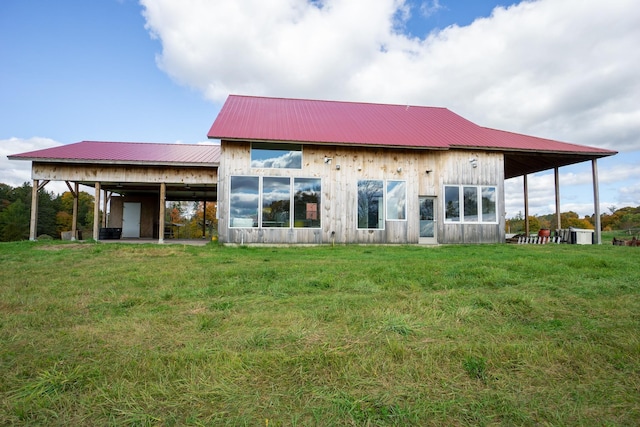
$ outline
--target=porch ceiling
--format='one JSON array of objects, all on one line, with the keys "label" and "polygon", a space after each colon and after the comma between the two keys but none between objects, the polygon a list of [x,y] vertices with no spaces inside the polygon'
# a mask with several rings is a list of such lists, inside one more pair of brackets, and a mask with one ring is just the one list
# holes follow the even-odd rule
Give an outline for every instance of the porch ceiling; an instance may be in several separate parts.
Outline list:
[{"label": "porch ceiling", "polygon": [[[166,201],[217,201],[217,184],[166,184]],[[101,182],[101,189],[125,196],[149,194],[159,195],[160,191],[160,184],[134,183]],[[85,185],[95,186],[95,183],[90,183],[80,182]]]},{"label": "porch ceiling", "polygon": [[548,170],[552,170],[555,168],[588,161],[604,157],[601,153],[597,153],[590,155],[586,154],[568,153],[523,152],[505,152],[504,156],[505,166],[505,179],[507,179]]}]

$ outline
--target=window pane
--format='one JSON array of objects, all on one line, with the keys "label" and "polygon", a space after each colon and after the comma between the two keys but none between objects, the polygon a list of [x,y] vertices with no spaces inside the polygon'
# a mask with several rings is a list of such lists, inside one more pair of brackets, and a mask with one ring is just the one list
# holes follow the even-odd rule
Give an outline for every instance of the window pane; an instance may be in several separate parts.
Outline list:
[{"label": "window pane", "polygon": [[445,186],[445,221],[451,221],[460,222],[460,212],[459,208],[460,204],[459,191],[459,186]]},{"label": "window pane", "polygon": [[230,227],[257,227],[259,200],[259,181],[258,177],[231,176],[230,181]]},{"label": "window pane", "polygon": [[384,220],[383,215],[384,211],[383,192],[383,181],[379,180],[360,180],[358,183],[358,228],[367,229],[380,229],[384,228]]},{"label": "window pane", "polygon": [[406,181],[387,181],[387,220],[406,220]]},{"label": "window pane", "polygon": [[302,149],[301,145],[295,144],[279,144],[253,143],[251,149],[251,167],[256,168],[284,168],[301,169],[302,165]]},{"label": "window pane", "polygon": [[464,201],[464,222],[478,222],[479,219],[478,214],[478,199],[477,195],[478,191],[477,187],[463,187]]},{"label": "window pane", "polygon": [[496,187],[482,187],[482,222],[497,222],[496,207]]},{"label": "window pane", "polygon": [[262,208],[262,227],[289,227],[290,209],[290,178],[286,177],[263,177]]},{"label": "window pane", "polygon": [[432,198],[422,197],[420,199],[420,237],[435,237],[435,228],[434,230],[435,220],[434,201]]},{"label": "window pane", "polygon": [[294,178],[294,227],[305,228],[317,228],[321,227],[321,179],[315,178]]}]

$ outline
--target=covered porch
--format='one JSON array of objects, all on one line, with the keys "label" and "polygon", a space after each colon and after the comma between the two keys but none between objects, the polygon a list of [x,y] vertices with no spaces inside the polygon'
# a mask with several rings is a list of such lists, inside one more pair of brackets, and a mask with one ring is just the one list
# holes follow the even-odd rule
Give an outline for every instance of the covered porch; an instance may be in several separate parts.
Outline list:
[{"label": "covered porch", "polygon": [[74,198],[71,239],[75,241],[78,237],[77,223],[78,197],[81,185],[93,188],[94,204],[92,237],[96,240],[109,240],[115,237],[128,239],[153,240],[164,244],[166,226],[165,203],[173,201],[196,201],[206,202],[216,202],[220,146],[211,145],[190,145],[135,143],[82,142],[76,144],[12,156],[12,160],[32,160],[32,204],[30,230],[30,240],[36,240],[37,221],[38,191],[52,181],[64,181]]}]

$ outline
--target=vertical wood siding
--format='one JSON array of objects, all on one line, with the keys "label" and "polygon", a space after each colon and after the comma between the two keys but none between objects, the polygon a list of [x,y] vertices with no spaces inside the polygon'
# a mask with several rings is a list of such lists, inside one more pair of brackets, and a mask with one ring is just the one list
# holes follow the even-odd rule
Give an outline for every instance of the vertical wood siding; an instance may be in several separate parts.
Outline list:
[{"label": "vertical wood siding", "polygon": [[[303,146],[303,156],[302,169],[272,169],[250,168],[250,143],[222,141],[221,161],[218,175],[219,237],[222,242],[235,243],[288,243],[317,244],[321,243],[360,244],[393,243],[397,244],[418,243],[419,239],[418,195],[436,196],[438,243],[478,243],[503,241],[504,237],[504,203],[503,186],[504,167],[502,154],[464,151],[445,151],[323,146],[319,145]],[[279,228],[229,228],[229,178],[236,175],[322,178],[321,229]],[[363,179],[390,180],[404,180],[407,186],[406,220],[387,220],[382,230],[357,230],[357,181]],[[497,206],[499,223],[488,225],[469,224],[463,225],[443,224],[444,217],[441,194],[444,184],[495,185],[498,192]],[[478,167],[473,169],[468,160],[471,156],[478,159]],[[325,156],[332,159],[329,164],[324,162]]]}]

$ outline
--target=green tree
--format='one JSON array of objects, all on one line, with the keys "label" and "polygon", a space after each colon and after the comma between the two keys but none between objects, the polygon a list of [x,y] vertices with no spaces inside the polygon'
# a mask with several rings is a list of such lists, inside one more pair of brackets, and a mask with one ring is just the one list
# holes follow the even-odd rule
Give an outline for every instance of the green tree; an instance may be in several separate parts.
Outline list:
[{"label": "green tree", "polygon": [[19,199],[9,204],[0,214],[0,239],[3,241],[10,241],[25,240],[29,238],[30,213],[28,207]]}]

